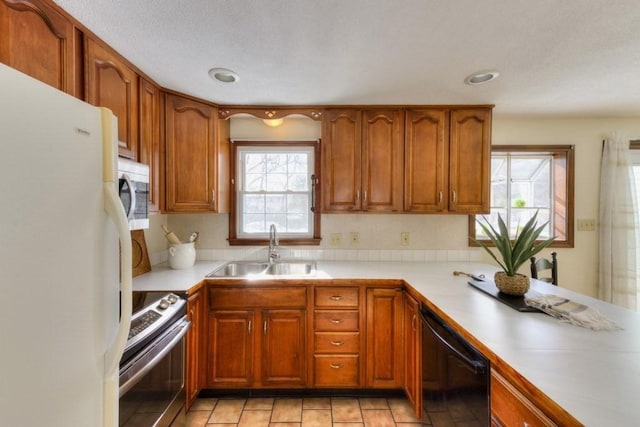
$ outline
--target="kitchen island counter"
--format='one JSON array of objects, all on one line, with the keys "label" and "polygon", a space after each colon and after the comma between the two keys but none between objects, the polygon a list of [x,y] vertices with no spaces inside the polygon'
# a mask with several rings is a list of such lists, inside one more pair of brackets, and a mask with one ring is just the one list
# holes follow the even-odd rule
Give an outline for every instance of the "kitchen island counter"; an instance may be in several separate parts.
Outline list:
[{"label": "kitchen island counter", "polygon": [[[492,277],[497,268],[488,264],[468,262],[436,262],[414,263],[386,262],[341,262],[319,261],[317,274],[307,278],[311,280],[368,279],[400,279],[428,304],[441,313],[473,343],[477,344],[493,363],[511,369],[583,424],[589,426],[640,426],[640,414],[635,408],[637,394],[640,389],[640,314],[614,306],[586,296],[541,282],[534,281],[533,286],[538,292],[556,294],[597,309],[603,314],[618,323],[624,329],[617,331],[595,331],[564,323],[542,313],[520,313],[468,285],[468,277],[452,275],[452,271],[459,270]],[[188,290],[203,280],[205,275],[221,265],[224,261],[200,261],[190,270],[172,270],[162,266],[134,280],[134,290]],[[286,280],[306,280],[302,278],[291,278]],[[216,279],[221,284],[226,279]]]}]

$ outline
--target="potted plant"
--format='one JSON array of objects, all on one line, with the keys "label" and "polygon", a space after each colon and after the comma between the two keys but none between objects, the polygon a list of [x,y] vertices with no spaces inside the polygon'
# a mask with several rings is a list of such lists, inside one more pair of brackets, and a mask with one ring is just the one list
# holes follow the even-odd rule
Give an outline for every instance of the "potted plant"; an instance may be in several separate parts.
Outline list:
[{"label": "potted plant", "polygon": [[512,242],[507,227],[500,215],[498,215],[498,231],[488,222],[477,221],[496,248],[500,258],[489,247],[485,242],[473,239],[478,244],[487,251],[503,270],[495,273],[494,280],[497,288],[503,293],[522,296],[529,290],[529,277],[518,273],[518,269],[532,257],[547,247],[554,241],[555,237],[535,243],[548,222],[540,226],[537,225],[538,210],[531,218],[522,228],[518,227],[518,231]]}]

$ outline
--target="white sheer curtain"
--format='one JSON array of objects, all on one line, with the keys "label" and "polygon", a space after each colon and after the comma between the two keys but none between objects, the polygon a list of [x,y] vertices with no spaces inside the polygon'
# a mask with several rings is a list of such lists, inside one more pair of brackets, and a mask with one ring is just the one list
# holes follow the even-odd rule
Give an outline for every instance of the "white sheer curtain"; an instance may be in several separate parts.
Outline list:
[{"label": "white sheer curtain", "polygon": [[609,139],[605,139],[601,168],[599,231],[599,297],[605,301],[638,311],[638,276],[636,267],[638,243],[637,206],[633,173],[629,150],[629,139],[615,132]]}]

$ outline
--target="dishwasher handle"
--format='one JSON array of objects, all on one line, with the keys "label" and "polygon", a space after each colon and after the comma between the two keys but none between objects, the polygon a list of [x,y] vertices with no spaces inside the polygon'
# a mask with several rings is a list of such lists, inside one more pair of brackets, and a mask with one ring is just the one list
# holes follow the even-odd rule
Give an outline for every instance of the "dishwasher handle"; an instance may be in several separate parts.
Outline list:
[{"label": "dishwasher handle", "polygon": [[[454,353],[457,358],[476,374],[481,374],[487,372],[487,361],[461,337],[433,313],[424,307],[422,307],[420,311],[420,315],[424,324],[425,324],[438,341],[439,341],[451,351]],[[459,344],[468,349],[469,352],[478,356],[476,359],[473,359],[456,348],[435,329],[431,322],[435,322],[436,323],[448,332],[452,339],[456,340]]]}]

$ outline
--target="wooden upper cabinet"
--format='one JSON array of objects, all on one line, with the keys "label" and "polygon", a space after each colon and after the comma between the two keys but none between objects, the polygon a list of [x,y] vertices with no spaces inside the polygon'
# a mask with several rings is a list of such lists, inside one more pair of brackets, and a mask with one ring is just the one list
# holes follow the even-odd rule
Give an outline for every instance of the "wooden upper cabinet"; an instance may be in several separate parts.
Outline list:
[{"label": "wooden upper cabinet", "polygon": [[118,144],[120,156],[136,160],[137,156],[138,138],[138,75],[125,62],[118,54],[100,45],[88,37],[85,46],[85,87],[86,101],[93,105],[110,108],[118,120]]},{"label": "wooden upper cabinet", "polygon": [[323,193],[322,201],[323,205],[323,211],[331,212],[350,211],[356,211],[361,209],[360,191],[361,187],[361,112],[353,109],[343,109],[339,110],[326,110],[323,117],[322,159]]},{"label": "wooden upper cabinet", "polygon": [[162,98],[160,90],[156,85],[140,77],[139,84],[139,134],[138,161],[149,166],[150,187],[149,190],[149,211],[156,213],[162,209],[161,204],[161,198],[163,194],[162,182],[163,164],[162,155],[163,151],[161,146],[162,142],[161,109]]},{"label": "wooden upper cabinet", "polygon": [[449,211],[459,213],[488,213],[490,209],[490,167],[491,145],[491,109],[462,109],[451,111],[451,128],[449,153],[450,159],[450,178]]},{"label": "wooden upper cabinet", "polygon": [[79,33],[71,22],[46,1],[40,0],[0,0],[0,61],[53,87],[80,98],[82,94],[80,55],[75,50],[80,46]]},{"label": "wooden upper cabinet", "polygon": [[[217,109],[213,106],[175,95],[167,95],[165,108],[166,180],[166,210],[172,212],[197,212],[214,211],[221,212],[225,203],[218,190],[218,183],[226,178],[222,185],[228,185],[228,178],[219,177],[218,172],[222,171],[221,164],[224,157],[228,155],[228,139],[218,134]],[[226,140],[227,150],[223,149]]]},{"label": "wooden upper cabinet", "polygon": [[362,209],[369,211],[403,211],[403,146],[404,128],[403,118],[404,114],[402,110],[364,110],[362,116]]},{"label": "wooden upper cabinet", "polygon": [[405,122],[405,157],[404,210],[412,212],[443,212],[447,210],[448,190],[448,169],[449,115],[448,110],[407,110]]},{"label": "wooden upper cabinet", "polygon": [[323,126],[323,211],[328,212],[371,211],[402,211],[403,141],[403,110],[379,110],[331,109],[325,111]]}]

